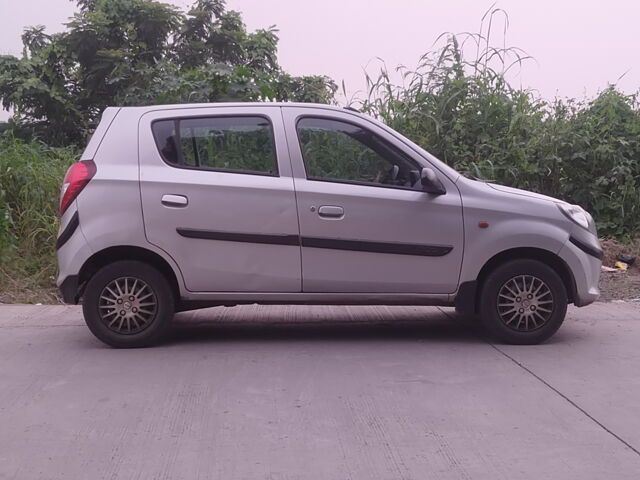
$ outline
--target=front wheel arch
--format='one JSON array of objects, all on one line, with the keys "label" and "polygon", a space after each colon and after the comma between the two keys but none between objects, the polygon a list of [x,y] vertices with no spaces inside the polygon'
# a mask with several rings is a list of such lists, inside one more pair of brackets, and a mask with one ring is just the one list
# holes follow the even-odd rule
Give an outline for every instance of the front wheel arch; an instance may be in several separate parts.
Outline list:
[{"label": "front wheel arch", "polygon": [[568,265],[557,255],[547,250],[537,248],[525,247],[520,248],[515,248],[503,251],[495,255],[486,262],[480,271],[475,281],[461,283],[454,301],[457,310],[466,313],[478,314],[480,310],[479,308],[480,294],[484,282],[490,273],[500,266],[510,261],[518,259],[528,259],[540,261],[554,270],[561,278],[567,293],[569,304],[574,302],[576,291],[576,287],[575,280]]}]

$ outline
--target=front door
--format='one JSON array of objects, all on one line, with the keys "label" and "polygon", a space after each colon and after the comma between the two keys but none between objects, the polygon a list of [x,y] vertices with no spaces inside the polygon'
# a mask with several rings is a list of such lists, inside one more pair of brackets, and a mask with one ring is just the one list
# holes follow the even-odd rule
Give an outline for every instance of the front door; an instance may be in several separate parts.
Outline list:
[{"label": "front door", "polygon": [[437,196],[423,192],[420,183],[420,168],[430,165],[378,125],[346,112],[329,112],[318,115],[323,110],[285,107],[283,113],[294,171],[302,250],[303,292],[431,293],[436,294],[453,293],[457,287],[463,252],[463,232],[461,198],[455,184],[441,173],[437,173],[447,189],[446,194]]},{"label": "front door", "polygon": [[298,223],[291,171],[279,107],[209,107],[155,111],[144,115],[140,123],[140,181],[145,230],[148,241],[167,252],[178,264],[188,290],[196,292],[301,292],[301,273]]}]

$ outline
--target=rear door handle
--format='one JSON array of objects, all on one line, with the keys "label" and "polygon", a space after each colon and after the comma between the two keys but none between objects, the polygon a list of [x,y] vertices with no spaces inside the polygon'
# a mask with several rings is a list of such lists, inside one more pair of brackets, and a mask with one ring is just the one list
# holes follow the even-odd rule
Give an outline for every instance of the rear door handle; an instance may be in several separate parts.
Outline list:
[{"label": "rear door handle", "polygon": [[344,216],[344,211],[343,207],[337,206],[320,206],[318,210],[319,216],[327,218],[339,218]]},{"label": "rear door handle", "polygon": [[186,207],[188,204],[188,199],[186,196],[180,195],[166,194],[162,196],[161,203],[166,206],[171,207]]}]

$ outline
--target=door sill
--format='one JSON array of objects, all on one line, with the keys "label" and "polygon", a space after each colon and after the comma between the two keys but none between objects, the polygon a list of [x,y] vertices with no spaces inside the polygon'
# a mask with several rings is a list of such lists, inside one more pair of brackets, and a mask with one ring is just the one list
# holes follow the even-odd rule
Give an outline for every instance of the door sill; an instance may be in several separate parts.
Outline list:
[{"label": "door sill", "polygon": [[280,293],[248,292],[190,292],[181,299],[179,307],[180,311],[217,306],[231,306],[243,304],[266,304],[281,305],[285,304],[300,305],[417,305],[440,306],[452,306],[454,295],[448,294],[394,293]]}]

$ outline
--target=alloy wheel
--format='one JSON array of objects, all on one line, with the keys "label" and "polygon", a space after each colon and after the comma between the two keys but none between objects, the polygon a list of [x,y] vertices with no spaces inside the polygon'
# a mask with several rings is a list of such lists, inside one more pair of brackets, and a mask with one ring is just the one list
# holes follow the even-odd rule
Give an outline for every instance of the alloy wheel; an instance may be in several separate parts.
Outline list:
[{"label": "alloy wheel", "polygon": [[510,279],[503,284],[498,293],[497,306],[499,317],[506,326],[516,331],[525,332],[536,330],[548,322],[553,311],[553,295],[548,285],[538,277],[531,275],[518,275]]},{"label": "alloy wheel", "polygon": [[119,334],[135,334],[147,328],[154,320],[158,307],[156,295],[152,288],[141,279],[132,277],[120,277],[107,284],[102,291],[99,298],[99,311],[101,319],[109,329]]}]

